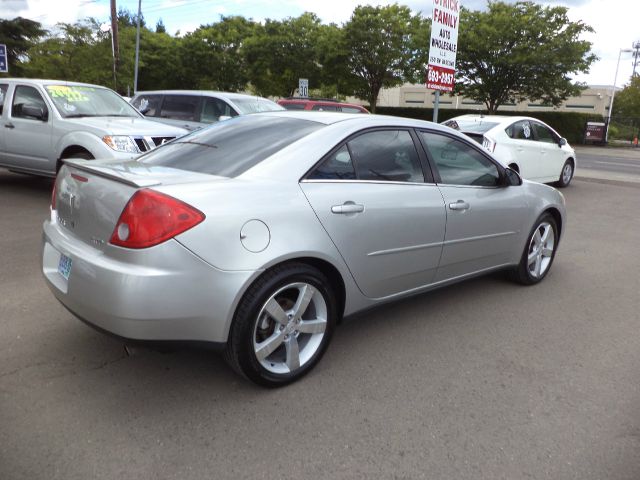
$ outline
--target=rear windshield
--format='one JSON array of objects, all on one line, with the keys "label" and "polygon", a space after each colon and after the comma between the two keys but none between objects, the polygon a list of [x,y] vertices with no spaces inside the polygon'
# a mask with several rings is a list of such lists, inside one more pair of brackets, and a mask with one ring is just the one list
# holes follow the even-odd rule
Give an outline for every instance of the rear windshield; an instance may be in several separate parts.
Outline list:
[{"label": "rear windshield", "polygon": [[498,123],[481,120],[477,121],[469,120],[460,120],[462,119],[453,120],[453,119],[442,123],[445,124],[444,125],[463,132],[478,133],[485,133],[494,127],[498,125]]},{"label": "rear windshield", "polygon": [[140,157],[140,161],[145,164],[163,166],[196,172],[228,177],[238,176],[272,155],[305,136],[321,128],[323,124],[302,119],[284,118],[269,116],[240,116],[232,119],[219,122],[207,128],[199,130],[168,143]]}]

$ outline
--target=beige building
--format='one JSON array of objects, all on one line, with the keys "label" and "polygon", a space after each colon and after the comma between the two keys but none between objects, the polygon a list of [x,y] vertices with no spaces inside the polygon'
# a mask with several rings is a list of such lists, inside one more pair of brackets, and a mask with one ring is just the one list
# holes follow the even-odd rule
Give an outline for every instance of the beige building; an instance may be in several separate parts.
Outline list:
[{"label": "beige building", "polygon": [[[558,108],[539,102],[522,102],[505,104],[499,107],[499,111],[506,110],[527,112],[534,111],[570,111],[599,114],[607,117],[611,97],[612,87],[604,85],[593,85],[582,91],[580,96],[567,98]],[[406,84],[400,87],[382,89],[378,98],[378,106],[410,107],[433,108],[434,104],[435,92],[422,85]],[[461,96],[453,96],[444,93],[440,98],[440,109],[470,109],[485,110],[484,104],[475,101]],[[354,103],[364,103],[352,97],[347,100]]]}]

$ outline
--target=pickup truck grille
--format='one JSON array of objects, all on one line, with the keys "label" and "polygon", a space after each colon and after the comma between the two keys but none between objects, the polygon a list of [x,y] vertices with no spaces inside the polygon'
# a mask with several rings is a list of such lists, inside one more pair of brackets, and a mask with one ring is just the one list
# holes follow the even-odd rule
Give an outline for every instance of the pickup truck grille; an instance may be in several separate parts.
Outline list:
[{"label": "pickup truck grille", "polygon": [[176,138],[177,137],[172,136],[156,137],[147,136],[143,137],[132,137],[138,148],[140,152],[145,152],[155,148]]}]

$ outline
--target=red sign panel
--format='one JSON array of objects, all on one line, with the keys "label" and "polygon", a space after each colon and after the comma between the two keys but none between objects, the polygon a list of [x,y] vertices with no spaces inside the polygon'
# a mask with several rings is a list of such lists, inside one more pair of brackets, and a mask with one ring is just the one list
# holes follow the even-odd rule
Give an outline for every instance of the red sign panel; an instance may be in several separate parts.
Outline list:
[{"label": "red sign panel", "polygon": [[455,70],[435,65],[428,65],[427,82],[427,88],[436,90],[447,91],[452,91],[454,86]]}]

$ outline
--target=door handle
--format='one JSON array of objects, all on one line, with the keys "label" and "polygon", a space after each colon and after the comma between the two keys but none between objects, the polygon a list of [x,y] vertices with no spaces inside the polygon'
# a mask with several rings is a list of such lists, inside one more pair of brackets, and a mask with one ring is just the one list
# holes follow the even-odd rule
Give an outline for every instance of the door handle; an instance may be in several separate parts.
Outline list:
[{"label": "door handle", "polygon": [[452,210],[456,210],[460,211],[467,210],[471,207],[469,203],[462,200],[458,200],[457,202],[449,204],[449,208]]},{"label": "door handle", "polygon": [[357,204],[353,203],[345,203],[341,205],[336,205],[331,207],[331,212],[335,214],[345,214],[360,213],[364,211],[364,205]]},{"label": "door handle", "polygon": [[3,126],[5,126],[5,128],[13,129],[16,127],[11,123],[7,123]]}]

